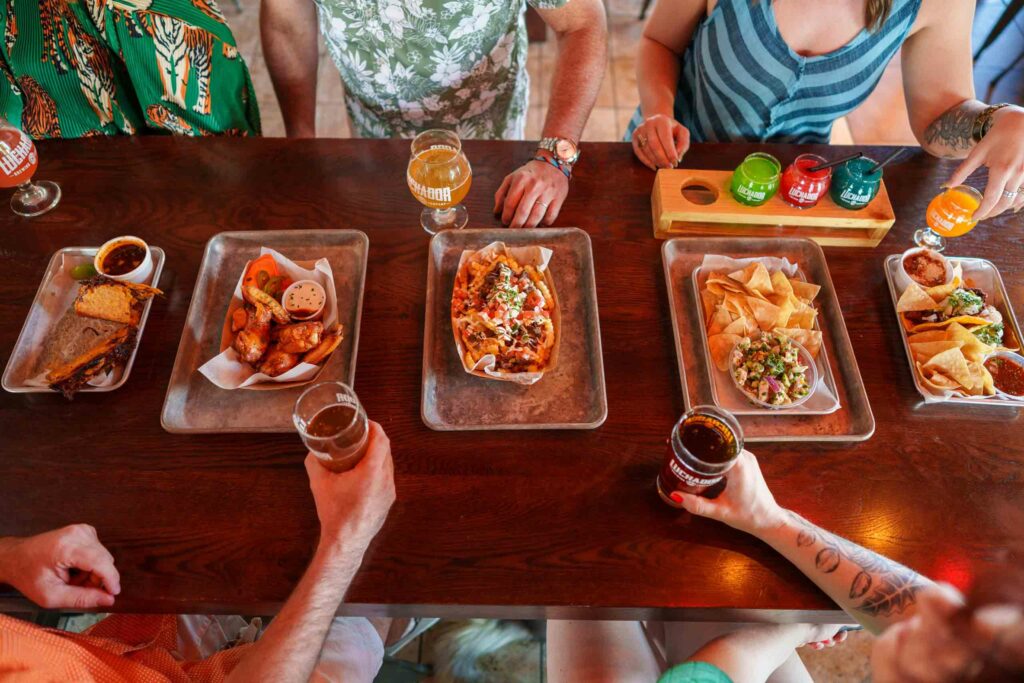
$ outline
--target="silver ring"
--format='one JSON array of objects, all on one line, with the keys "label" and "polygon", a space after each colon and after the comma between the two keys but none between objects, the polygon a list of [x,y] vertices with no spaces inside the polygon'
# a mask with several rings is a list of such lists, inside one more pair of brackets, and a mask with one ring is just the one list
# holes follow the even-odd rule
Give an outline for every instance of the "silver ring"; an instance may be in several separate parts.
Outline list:
[{"label": "silver ring", "polygon": [[537,201],[536,203],[545,209],[549,206],[549,204]]},{"label": "silver ring", "polygon": [[642,133],[637,136],[639,148],[643,149],[647,144],[647,138]]},{"label": "silver ring", "polygon": [[1004,197],[1010,200],[1012,200],[1018,195],[1018,191],[1010,191],[1004,190],[1002,193]]}]

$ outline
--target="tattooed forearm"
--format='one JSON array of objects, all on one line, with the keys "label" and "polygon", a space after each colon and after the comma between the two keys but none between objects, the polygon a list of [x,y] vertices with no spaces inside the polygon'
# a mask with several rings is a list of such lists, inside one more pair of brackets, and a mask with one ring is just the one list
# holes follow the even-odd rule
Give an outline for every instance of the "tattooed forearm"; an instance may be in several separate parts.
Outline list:
[{"label": "tattooed forearm", "polygon": [[974,146],[972,131],[976,117],[984,108],[984,104],[975,100],[969,100],[951,108],[934,120],[927,128],[924,134],[925,142],[933,153],[943,157],[952,158],[960,157]]},{"label": "tattooed forearm", "polygon": [[815,568],[822,573],[831,574],[848,562],[847,573],[853,573],[848,589],[848,595],[853,608],[870,617],[892,617],[902,613],[915,603],[917,592],[929,585],[929,581],[912,570],[906,567],[840,537],[818,528],[797,515],[792,514],[798,530],[796,541],[797,546],[811,550],[817,549],[814,559]]}]

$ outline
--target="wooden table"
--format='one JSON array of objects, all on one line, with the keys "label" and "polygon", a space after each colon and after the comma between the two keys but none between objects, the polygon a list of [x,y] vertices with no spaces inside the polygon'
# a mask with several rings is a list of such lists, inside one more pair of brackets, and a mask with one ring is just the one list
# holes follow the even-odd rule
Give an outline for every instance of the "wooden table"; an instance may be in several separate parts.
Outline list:
[{"label": "wooden table", "polygon": [[[131,377],[122,390],[65,400],[57,395],[0,393],[0,534],[27,535],[79,520],[93,524],[116,558],[124,588],[116,609],[138,611],[271,613],[285,600],[309,558],[318,530],[297,435],[171,435],[161,430],[159,415],[205,242],[220,230],[357,227],[371,240],[356,387],[370,414],[390,435],[395,455],[398,501],[348,593],[347,613],[538,617],[836,619],[827,597],[767,546],[723,526],[676,513],[657,498],[653,484],[669,429],[683,409],[659,248],[652,236],[649,194],[653,178],[624,144],[589,144],[558,224],[585,228],[593,239],[609,405],[608,421],[596,431],[436,433],[423,426],[419,413],[427,243],[404,179],[408,142],[140,138],[42,143],[39,177],[60,181],[65,196],[55,212],[29,222],[0,209],[0,361],[5,365],[49,257],[60,246],[99,244],[117,234],[134,233],[168,252],[161,286],[168,294],[154,304]],[[980,572],[1024,556],[1024,428],[1016,412],[924,405],[914,389],[881,267],[883,256],[906,249],[930,198],[955,167],[914,150],[886,175],[899,223],[877,250],[827,249],[829,263],[878,425],[867,443],[839,447],[763,446],[756,449],[777,499],[822,525],[934,577],[963,586]],[[1018,311],[1024,299],[1024,247],[1019,219],[1002,216],[954,243],[955,252],[991,258],[1000,266]],[[472,226],[498,226],[491,214],[493,195],[504,174],[531,156],[528,143],[470,142],[465,147],[476,172],[468,203]],[[698,145],[687,156],[690,167],[733,168],[755,145]],[[810,148],[766,146],[785,161]],[[11,593],[0,607],[25,606]]]}]

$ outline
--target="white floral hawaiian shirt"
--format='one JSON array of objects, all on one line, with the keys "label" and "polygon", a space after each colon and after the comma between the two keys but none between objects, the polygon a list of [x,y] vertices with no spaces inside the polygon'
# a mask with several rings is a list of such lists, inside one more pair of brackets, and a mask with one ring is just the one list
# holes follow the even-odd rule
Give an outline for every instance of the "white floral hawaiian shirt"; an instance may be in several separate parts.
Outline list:
[{"label": "white floral hawaiian shirt", "polygon": [[354,132],[362,137],[410,137],[429,128],[454,129],[461,138],[523,138],[528,104],[529,80],[526,70],[527,40],[524,15],[526,2],[540,9],[561,7],[569,0],[317,0],[321,30],[344,83],[346,103]]}]

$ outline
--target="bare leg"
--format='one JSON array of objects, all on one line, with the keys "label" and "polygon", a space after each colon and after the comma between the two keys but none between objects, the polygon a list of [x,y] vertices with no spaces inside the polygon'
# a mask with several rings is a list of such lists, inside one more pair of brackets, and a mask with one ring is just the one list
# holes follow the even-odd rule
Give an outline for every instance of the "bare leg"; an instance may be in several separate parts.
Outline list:
[{"label": "bare leg", "polygon": [[581,680],[590,683],[655,683],[661,672],[640,623],[632,621],[551,621],[547,625],[547,675],[549,683],[574,683]]},{"label": "bare leg", "polygon": [[803,662],[795,650],[791,655],[768,679],[768,683],[814,683],[814,682]]}]

